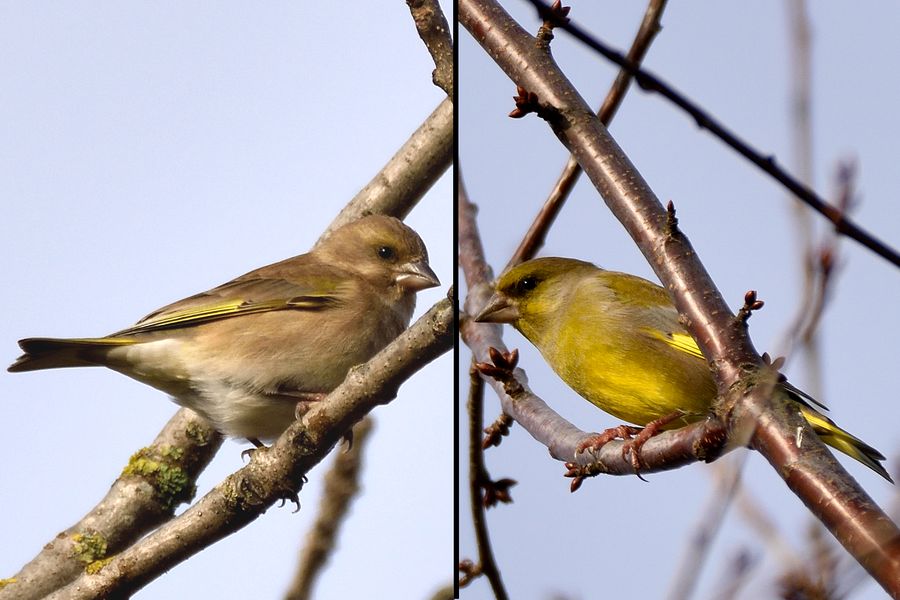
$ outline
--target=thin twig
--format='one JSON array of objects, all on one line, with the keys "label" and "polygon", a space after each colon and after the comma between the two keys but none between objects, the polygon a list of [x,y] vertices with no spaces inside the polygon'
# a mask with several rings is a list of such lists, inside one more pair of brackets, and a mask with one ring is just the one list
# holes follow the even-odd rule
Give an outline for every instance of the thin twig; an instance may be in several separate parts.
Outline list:
[{"label": "thin twig", "polygon": [[711,597],[717,600],[730,600],[736,598],[747,581],[754,568],[758,565],[760,561],[759,557],[753,554],[748,549],[741,549],[731,560],[723,577],[717,593]]},{"label": "thin twig", "polygon": [[[788,84],[791,90],[788,114],[794,168],[799,179],[810,188],[814,188],[812,109],[812,58],[811,27],[805,0],[790,0],[785,3],[788,23],[787,42],[790,48],[790,54]],[[802,343],[801,353],[806,367],[806,388],[811,395],[824,402],[819,338],[817,329],[808,329],[808,336],[798,337],[811,306],[824,307],[824,285],[818,285],[821,262],[816,260],[812,214],[800,200],[791,195],[789,199],[794,226],[797,253],[803,284],[794,324],[789,330],[784,348],[778,355],[790,358],[794,356],[793,347],[798,341]]]},{"label": "thin twig", "polygon": [[[488,382],[499,396],[503,412],[513,417],[534,439],[548,448],[552,457],[571,465],[570,473],[574,479],[601,474],[626,475],[635,474],[632,462],[622,454],[623,441],[611,441],[596,452],[575,453],[593,434],[581,430],[562,417],[529,389],[524,371],[517,367],[511,375],[515,380],[515,385],[507,385],[493,378]],[[711,460],[716,456],[711,449],[721,450],[720,446],[724,433],[722,424],[713,418],[677,430],[664,432],[649,439],[641,450],[642,472],[647,473],[672,469],[701,460]],[[460,251],[459,259],[468,287],[464,308],[464,314],[477,314],[484,307],[491,292],[489,282],[491,271],[485,262],[475,217],[476,207],[469,201],[460,177],[458,181],[458,235]],[[477,323],[465,317],[460,322],[460,335],[479,363],[488,361],[490,347],[505,352],[499,324]]]},{"label": "thin twig", "polygon": [[[548,197],[525,236],[504,269],[507,270],[520,263],[533,257],[545,242],[546,235],[583,171],[574,157],[570,156]],[[651,0],[627,56],[633,64],[641,64],[650,46],[661,28],[660,22],[667,0]],[[631,73],[625,69],[621,69],[606,96],[597,114],[602,123],[608,126],[623,101],[633,79]]]},{"label": "thin twig", "polygon": [[[802,341],[804,347],[810,347],[814,345],[814,339],[819,333],[819,325],[832,290],[835,284],[834,276],[840,255],[840,238],[833,231],[826,234],[826,238],[821,245],[817,254],[816,266],[818,285],[816,291],[815,309],[810,311],[810,315],[805,326],[799,330],[798,338]],[[835,175],[836,185],[838,189],[836,207],[847,215],[856,207],[855,198],[855,183],[857,170],[855,162],[849,160],[838,164]]]},{"label": "thin twig", "polygon": [[373,425],[372,416],[367,416],[352,427],[351,447],[345,451],[335,453],[333,464],[323,478],[323,492],[315,522],[307,535],[304,546],[299,557],[298,567],[290,587],[284,596],[285,600],[305,600],[311,598],[314,584],[334,549],[340,527],[346,518],[351,502],[360,491],[359,478],[362,467],[362,460]]},{"label": "thin twig", "polygon": [[[812,188],[812,133],[810,104],[811,92],[810,47],[809,32],[804,0],[792,0],[787,3],[789,10],[789,29],[788,42],[791,47],[791,78],[792,96],[790,102],[789,118],[793,126],[791,139],[794,150],[793,160],[801,181]],[[710,531],[707,522],[709,514],[724,516],[724,505],[731,505],[740,489],[740,476],[746,461],[746,454],[737,459],[726,463],[719,463],[720,469],[714,469],[719,482],[733,482],[719,501],[713,500],[716,509],[712,511],[706,508],[700,511],[700,532],[693,537],[706,541],[699,548],[689,547],[680,571],[680,585],[676,584],[675,590],[681,590],[671,597],[687,598],[695,586],[700,573],[699,567],[707,556],[711,541],[716,531],[724,522],[723,518],[715,519],[714,530]],[[814,272],[808,259],[811,251],[812,230],[811,215],[804,204],[792,196],[790,200],[804,277],[804,283],[798,315],[806,315],[814,294]],[[734,583],[740,578],[730,572],[724,579],[729,584],[723,588],[722,596],[734,596],[737,590]],[[747,559],[740,557],[730,568],[746,574]],[[720,490],[718,485],[713,494],[718,496]],[[797,328],[799,329],[802,317],[798,317]],[[809,346],[811,352],[814,348],[814,343]],[[762,508],[756,507],[757,511],[762,512]]]},{"label": "thin twig", "polygon": [[747,443],[765,457],[790,488],[885,589],[900,595],[900,531],[823,445],[783,391],[774,385],[779,375],[762,361],[743,326],[734,322],[733,315],[685,235],[666,227],[670,220],[652,190],[555,63],[494,0],[458,0],[460,22],[517,86],[536,96],[553,132],[577,159],[615,217],[621,222],[671,295],[689,331],[712,366],[720,395],[714,410],[727,420],[734,444]]},{"label": "thin twig", "polygon": [[502,577],[494,556],[487,527],[485,508],[482,498],[483,483],[489,479],[486,469],[481,441],[481,432],[483,425],[483,399],[484,383],[473,363],[470,368],[469,393],[467,405],[469,425],[469,487],[470,501],[479,559],[479,572],[487,578],[497,600],[506,600],[508,596],[502,581]]},{"label": "thin twig", "polygon": [[745,452],[727,464],[720,461],[721,468],[716,470],[719,475],[705,507],[698,513],[699,517],[693,533],[689,537],[687,545],[683,551],[681,564],[676,571],[676,577],[670,588],[670,592],[667,597],[672,600],[686,600],[690,598],[697,584],[716,535],[724,522],[728,510],[741,483],[741,478],[748,454]]},{"label": "thin twig", "polygon": [[[829,204],[812,190],[779,166],[773,156],[767,156],[754,149],[692,101],[659,78],[628,61],[622,54],[612,49],[570,21],[557,25],[609,60],[628,70],[643,90],[658,93],[689,114],[696,122],[699,127],[706,129],[783,185],[802,201],[821,214],[833,224],[836,231],[851,238],[900,268],[900,253],[864,230],[835,207]],[[528,0],[536,7],[541,15],[548,14],[551,7],[540,0]]]},{"label": "thin twig", "polygon": [[767,512],[763,510],[761,502],[753,496],[751,490],[744,486],[737,491],[735,500],[736,510],[745,523],[758,535],[767,548],[767,554],[773,556],[775,560],[784,565],[794,565],[800,562],[797,553],[781,531],[777,523]]},{"label": "thin twig", "polygon": [[[790,54],[788,82],[791,92],[788,104],[788,118],[791,125],[789,138],[792,148],[792,160],[798,179],[810,188],[814,187],[813,167],[812,96],[812,51],[810,27],[805,0],[790,0],[784,4],[787,9],[788,30],[787,41],[790,48]],[[791,205],[797,251],[803,283],[796,321],[798,330],[808,306],[812,305],[816,287],[816,272],[813,256],[813,226],[811,213],[800,200],[791,195],[789,199]],[[815,340],[811,340],[807,362],[808,368],[818,353]],[[815,398],[820,396],[821,387],[814,377],[808,390]],[[789,349],[778,354],[789,358],[793,355]]]},{"label": "thin twig", "polygon": [[447,21],[437,0],[406,0],[413,18],[420,37],[425,44],[436,66],[432,75],[433,83],[445,91],[449,98],[453,98],[454,89],[453,72],[453,42]]},{"label": "thin twig", "polygon": [[[805,258],[810,282],[807,294],[797,309],[793,322],[789,325],[779,345],[782,349],[778,354],[790,357],[797,351],[806,353],[809,378],[812,382],[810,393],[819,400],[823,402],[821,387],[821,368],[819,364],[818,339],[820,331],[819,325],[835,285],[840,259],[840,238],[832,231],[825,233],[823,241],[807,250]],[[836,204],[842,211],[849,212],[854,206],[854,197],[856,167],[854,162],[846,161],[839,164],[835,177],[838,190]]]},{"label": "thin twig", "polygon": [[[788,118],[791,126],[789,139],[792,149],[792,162],[798,179],[810,188],[814,186],[814,171],[812,113],[812,50],[810,24],[805,0],[790,0],[785,3],[788,24],[787,43],[790,48],[789,72],[787,82],[790,88],[790,96],[788,102]],[[792,209],[797,237],[798,247],[801,253],[811,248],[813,232],[810,214],[799,200],[791,196]]]},{"label": "thin twig", "polygon": [[[389,214],[400,217],[405,216],[451,163],[453,147],[453,104],[448,98],[438,107],[362,191],[349,202],[321,236],[320,240],[340,226],[367,214]],[[109,537],[108,552],[119,551],[162,521],[145,525],[147,518],[140,498],[124,491],[121,483],[116,483],[98,507],[70,529],[83,531],[82,523],[92,523],[91,527]],[[72,560],[71,553],[66,549],[71,543],[57,536],[17,574],[17,585],[0,588],[0,599],[13,598],[43,597],[80,574],[83,567]],[[184,460],[196,460],[206,464],[219,446],[221,442],[220,436],[216,443],[205,447],[198,452],[194,449],[184,453]],[[95,521],[95,512],[105,518],[121,519],[126,527],[135,527],[134,531],[110,529],[110,525]],[[173,423],[179,423],[193,413],[180,411],[159,435],[159,439],[166,438]],[[112,512],[105,508],[112,503],[117,504],[118,510]],[[127,498],[132,507],[126,509],[120,498]],[[191,486],[200,471],[191,474]],[[33,586],[35,596],[25,596],[30,593]],[[134,514],[125,519],[130,509]]]},{"label": "thin twig", "polygon": [[[621,455],[622,442],[616,441],[605,445],[596,455],[589,453],[576,454],[576,449],[593,434],[582,431],[564,419],[537,396],[530,391],[523,371],[517,369],[513,375],[516,379],[515,398],[496,379],[490,382],[500,398],[503,410],[524,427],[532,437],[547,447],[554,458],[571,464],[570,473],[575,479],[602,473],[619,475],[634,474],[633,465]],[[493,275],[486,263],[475,219],[476,207],[469,200],[458,169],[457,173],[458,207],[458,234],[461,262],[468,289],[465,305],[466,314],[476,314],[484,305],[490,293],[489,282]],[[704,456],[708,445],[718,438],[718,424],[711,421],[697,424],[677,432],[668,432],[649,441],[642,449],[642,458],[645,463],[644,472],[672,469],[702,459],[712,459],[712,455]],[[498,325],[477,324],[465,319],[461,325],[461,335],[480,363],[487,360],[489,347],[505,352]],[[654,4],[649,9],[641,29],[650,28],[652,23],[656,22]],[[613,100],[609,100],[606,111],[614,111]]]}]

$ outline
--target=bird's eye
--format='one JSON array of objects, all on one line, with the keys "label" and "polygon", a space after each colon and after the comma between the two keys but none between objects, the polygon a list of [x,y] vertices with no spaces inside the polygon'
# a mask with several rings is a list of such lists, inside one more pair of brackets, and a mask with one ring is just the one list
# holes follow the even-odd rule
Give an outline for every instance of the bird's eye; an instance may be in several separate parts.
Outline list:
[{"label": "bird's eye", "polygon": [[522,291],[529,291],[535,289],[538,283],[538,279],[532,276],[528,276],[519,281],[518,287]]},{"label": "bird's eye", "polygon": [[381,246],[377,249],[377,253],[380,258],[386,260],[391,260],[395,258],[396,254],[395,250],[389,246]]}]

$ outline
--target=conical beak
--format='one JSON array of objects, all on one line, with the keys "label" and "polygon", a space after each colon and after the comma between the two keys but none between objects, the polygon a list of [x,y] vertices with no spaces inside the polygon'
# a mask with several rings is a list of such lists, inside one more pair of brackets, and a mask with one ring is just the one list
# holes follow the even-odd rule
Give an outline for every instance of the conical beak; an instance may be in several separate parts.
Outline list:
[{"label": "conical beak", "polygon": [[485,307],[475,318],[475,322],[508,323],[513,323],[518,320],[520,316],[518,306],[502,294],[495,293],[489,300]]},{"label": "conical beak", "polygon": [[404,268],[397,276],[395,280],[398,285],[402,288],[409,291],[418,291],[438,286],[440,283],[436,275],[425,260],[405,264]]}]

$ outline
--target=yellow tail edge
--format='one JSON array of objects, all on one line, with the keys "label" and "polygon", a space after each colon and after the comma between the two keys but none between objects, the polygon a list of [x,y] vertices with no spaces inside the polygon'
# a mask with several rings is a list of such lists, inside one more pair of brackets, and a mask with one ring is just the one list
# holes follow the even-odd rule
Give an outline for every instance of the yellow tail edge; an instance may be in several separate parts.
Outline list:
[{"label": "yellow tail edge", "polygon": [[886,457],[874,448],[836,425],[832,420],[811,408],[806,406],[801,406],[801,413],[824,443],[865,465],[893,484],[894,481],[881,463]]}]

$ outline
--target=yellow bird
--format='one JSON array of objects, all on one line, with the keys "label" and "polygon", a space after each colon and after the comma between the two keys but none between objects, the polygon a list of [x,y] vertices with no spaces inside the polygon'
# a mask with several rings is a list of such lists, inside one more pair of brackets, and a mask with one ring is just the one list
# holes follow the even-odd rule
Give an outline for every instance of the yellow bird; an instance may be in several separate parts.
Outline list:
[{"label": "yellow bird", "polygon": [[[640,277],[601,269],[590,263],[573,259],[547,257],[524,262],[504,273],[495,283],[495,292],[476,320],[511,324],[535,346],[558,375],[581,396],[611,415],[639,426],[681,412],[685,415],[662,428],[674,428],[706,417],[716,397],[716,387],[706,360],[694,340],[679,323],[678,313],[665,289]],[[881,463],[885,458],[880,452],[839,427],[807,402],[811,398],[785,382],[783,386],[822,441],[864,464],[892,483],[891,478]]]},{"label": "yellow bird", "polygon": [[351,367],[366,362],[406,328],[414,310],[416,292],[439,284],[429,265],[425,246],[417,233],[396,218],[373,214],[339,228],[312,251],[247,273],[225,284],[158,309],[133,326],[102,338],[28,338],[18,342],[24,353],[7,369],[12,372],[79,366],[105,366],[170,394],[174,401],[197,412],[225,435],[248,438],[259,446],[259,439],[274,439],[293,422],[298,401],[317,399],[340,384]]}]

